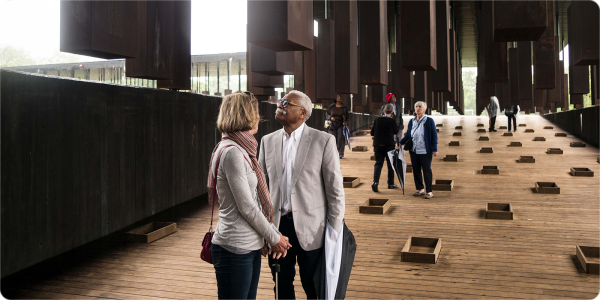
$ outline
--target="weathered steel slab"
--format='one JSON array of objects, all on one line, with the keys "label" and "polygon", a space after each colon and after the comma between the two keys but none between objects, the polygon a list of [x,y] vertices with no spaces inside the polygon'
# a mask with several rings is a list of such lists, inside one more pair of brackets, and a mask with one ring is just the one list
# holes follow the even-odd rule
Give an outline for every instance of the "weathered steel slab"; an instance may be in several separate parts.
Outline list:
[{"label": "weathered steel slab", "polygon": [[435,71],[437,68],[436,23],[436,6],[434,0],[428,0],[426,1],[401,1],[400,5],[402,45],[400,45],[402,54],[401,58],[403,67],[408,70],[413,71]]},{"label": "weathered steel slab", "polygon": [[556,63],[554,50],[556,46],[555,44],[554,31],[554,18],[549,16],[554,16],[553,2],[549,2],[547,6],[547,20],[548,24],[546,29],[538,41],[533,43],[534,59],[534,77],[535,89],[554,89],[556,84]]},{"label": "weathered steel slab", "polygon": [[356,45],[358,44],[358,17],[357,4],[356,0],[348,1],[334,1],[334,8],[335,32],[335,44],[336,46],[335,61],[336,70],[335,75],[335,89],[336,93],[349,94],[354,94],[358,93],[358,87],[356,83],[358,80],[358,58]]},{"label": "weathered steel slab", "polygon": [[174,22],[173,32],[169,33],[173,36],[173,43],[167,46],[172,48],[171,54],[172,72],[171,80],[157,80],[157,88],[165,88],[183,90],[191,90],[191,84],[190,76],[191,70],[191,0],[185,1],[174,1],[174,10],[172,18]]},{"label": "weathered steel slab", "polygon": [[533,86],[532,61],[531,42],[527,41],[527,42],[517,42],[518,58],[518,100],[533,100]]},{"label": "weathered steel slab", "polygon": [[485,78],[486,82],[504,82],[508,81],[507,47],[505,42],[494,42],[493,33],[493,1],[482,1],[483,19],[483,26],[481,34],[484,40],[485,66]]},{"label": "weathered steel slab", "polygon": [[569,21],[569,43],[570,65],[580,66],[595,65],[599,64],[599,48],[600,38],[599,25],[599,14],[598,5],[592,1],[572,1],[567,13]]},{"label": "weathered steel slab", "polygon": [[[403,38],[401,34],[401,16],[396,14],[396,25],[395,29],[396,37],[396,54],[397,58],[392,68],[396,68],[396,90],[397,98],[414,98],[414,78],[413,71],[410,71],[402,67],[402,61],[400,58],[402,54],[401,50],[401,46],[403,42]],[[411,109],[410,106],[406,109]]]},{"label": "weathered steel slab", "polygon": [[451,54],[450,50],[449,25],[449,0],[443,0],[441,1],[436,1],[436,41],[437,63],[437,70],[431,73],[432,89],[436,92],[451,92],[451,75],[450,58]]},{"label": "weathered steel slab", "polygon": [[363,22],[359,22],[359,39],[361,45],[365,45],[360,52],[360,67],[361,71],[359,75],[361,84],[372,85],[388,85],[387,71],[388,67],[388,33],[387,10],[387,1],[383,0],[375,1],[359,1],[358,6],[361,20],[366,20]]},{"label": "weathered steel slab", "polygon": [[253,72],[266,75],[290,75],[294,74],[294,56],[296,52],[292,51],[284,52],[278,52],[253,44],[249,44],[251,54],[250,58],[252,61]]},{"label": "weathered steel slab", "polygon": [[518,70],[519,72],[518,63],[518,52],[517,48],[512,48],[508,50],[509,68],[509,83],[510,105],[518,105],[520,104],[518,84],[519,84],[518,79],[519,75]]},{"label": "weathered steel slab", "polygon": [[493,34],[495,42],[531,41],[535,41],[540,38],[547,26],[547,19],[546,10],[547,0],[535,1],[493,1],[493,2]]},{"label": "weathered steel slab", "polygon": [[[427,87],[427,72],[423,71],[416,71],[414,77],[414,96],[415,102],[420,101],[426,101]],[[412,110],[415,107],[411,107]]]},{"label": "weathered steel slab", "polygon": [[317,50],[317,70],[318,78],[316,96],[317,100],[327,99],[336,100],[335,89],[335,27],[334,21],[330,19],[317,19],[318,25]]}]

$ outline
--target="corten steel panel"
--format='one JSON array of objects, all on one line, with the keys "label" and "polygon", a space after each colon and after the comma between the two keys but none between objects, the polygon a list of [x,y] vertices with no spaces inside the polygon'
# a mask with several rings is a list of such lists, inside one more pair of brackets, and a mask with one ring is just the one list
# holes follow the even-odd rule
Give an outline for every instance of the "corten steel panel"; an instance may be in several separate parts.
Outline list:
[{"label": "corten steel panel", "polygon": [[493,3],[493,25],[494,23],[493,36],[495,42],[531,41],[535,41],[540,38],[547,26],[547,20],[546,9],[547,1],[499,1],[495,0]]},{"label": "corten steel panel", "polygon": [[250,56],[253,68],[252,72],[268,75],[292,75],[294,71],[294,56],[296,52],[292,51],[286,52],[278,52],[253,44],[248,45],[252,48],[251,51],[252,55]]},{"label": "corten steel panel", "polygon": [[569,88],[570,88],[569,92],[571,95],[582,94],[589,94],[589,66],[577,66],[569,65]]},{"label": "corten steel panel", "polygon": [[348,1],[334,1],[335,38],[336,51],[335,56],[335,92],[345,94],[356,94],[358,90],[356,83],[358,79],[358,74],[357,70],[358,62],[357,48],[358,42],[358,17],[357,4],[356,0]]},{"label": "corten steel panel", "polygon": [[570,95],[570,104],[573,104],[576,109],[579,108],[583,108],[583,96],[582,94],[578,94],[576,95]]},{"label": "corten steel panel", "polygon": [[420,101],[426,101],[427,87],[427,72],[423,71],[416,71],[414,77],[414,89],[415,91],[414,96],[415,102]]},{"label": "corten steel panel", "polygon": [[173,35],[173,43],[168,46],[172,48],[171,55],[172,68],[173,72],[170,80],[157,80],[157,88],[166,88],[182,90],[191,90],[191,84],[190,76],[191,70],[191,0],[185,1],[174,1],[174,13],[172,17],[174,20],[173,32],[169,33]]},{"label": "corten steel panel", "polygon": [[318,30],[317,45],[318,43],[317,52],[317,72],[318,76],[316,98],[317,100],[328,99],[336,100],[335,87],[335,40],[334,21],[330,19],[318,19],[317,21],[319,25]]},{"label": "corten steel panel", "polygon": [[303,51],[295,51],[294,54],[294,89],[300,91],[304,92],[305,90],[304,77],[304,55]]},{"label": "corten steel panel", "polygon": [[265,48],[275,51],[297,51],[313,49],[313,5],[312,1],[294,1],[290,0],[274,1],[262,1],[247,1],[247,26],[248,30],[247,41]]},{"label": "corten steel panel", "polygon": [[383,0],[376,1],[358,1],[358,9],[360,10],[359,31],[359,40],[361,45],[365,45],[367,47],[362,47],[359,58],[361,71],[359,75],[361,84],[372,85],[388,85],[387,73],[388,43],[387,1]]},{"label": "corten steel panel", "polygon": [[563,78],[561,92],[562,111],[564,111],[569,110],[568,83],[568,74],[562,74]]},{"label": "corten steel panel", "polygon": [[[363,107],[364,112],[368,113],[369,109],[368,106],[370,103],[368,102],[368,98],[366,95],[366,86],[360,83],[360,79],[359,76],[356,76],[357,92],[358,90],[357,94],[354,94],[353,99],[353,104],[356,105],[362,105]],[[356,45],[357,51],[357,56],[360,56],[360,45]],[[360,64],[357,64],[357,74],[360,74]]]},{"label": "corten steel panel", "polygon": [[491,96],[495,95],[496,91],[495,84],[486,80],[487,68],[485,57],[485,46],[483,40],[484,39],[480,39],[480,51],[478,55],[478,77],[480,77],[480,83],[477,88],[480,88],[480,95],[486,104]]},{"label": "corten steel panel", "polygon": [[536,108],[541,108],[545,107],[545,103],[546,95],[547,90],[541,89],[534,89],[534,104]]},{"label": "corten steel panel", "polygon": [[533,102],[533,100],[529,99],[527,100],[520,100],[520,105],[519,103],[520,109],[521,111],[532,110],[534,109]]},{"label": "corten steel panel", "polygon": [[136,53],[135,46],[135,35],[136,3],[127,1],[70,1],[60,0],[60,51],[106,59],[113,59],[133,57]]},{"label": "corten steel panel", "polygon": [[318,42],[317,37],[313,37],[313,50],[307,50],[303,51],[304,55],[304,87],[305,89],[304,93],[310,98],[312,102],[316,102],[317,77],[316,66],[317,60]]},{"label": "corten steel panel", "polygon": [[510,105],[519,105],[520,101],[519,96],[519,65],[518,48],[512,48],[508,50],[509,62],[509,75],[510,97]]},{"label": "corten steel panel", "polygon": [[548,100],[551,102],[556,103],[556,106],[559,107],[561,100],[561,90],[563,77],[562,74],[561,69],[563,61],[560,61],[559,52],[559,37],[557,36],[555,37],[554,64],[554,69],[555,67],[554,73],[556,76],[554,77],[555,81],[555,88],[549,89],[548,96]]},{"label": "corten steel panel", "polygon": [[283,75],[277,75],[273,76],[255,73],[256,72],[252,72],[252,86],[254,87],[265,88],[283,88],[284,86],[283,79]]},{"label": "corten steel panel", "polygon": [[506,42],[494,42],[493,37],[493,1],[483,1],[482,6],[483,20],[482,36],[484,41],[485,57],[485,78],[486,82],[504,82],[508,81],[507,47]]},{"label": "corten steel panel", "polygon": [[[251,48],[250,43],[247,43],[247,48],[248,50],[246,54],[246,63],[247,85],[247,90],[253,93],[260,100],[264,100],[271,96],[277,95],[274,88],[262,88],[253,86],[255,80],[254,77],[255,73],[252,72],[252,62],[250,58],[253,49]],[[260,82],[261,78],[257,78],[257,81]],[[261,76],[267,76],[260,74],[255,74]]]},{"label": "corten steel panel", "polygon": [[451,69],[450,64],[451,60],[450,57],[452,52],[450,51],[449,22],[449,0],[443,0],[441,1],[436,1],[436,41],[437,63],[437,70],[431,73],[432,87],[433,91],[440,92],[447,92],[451,91]]},{"label": "corten steel panel", "polygon": [[171,60],[173,48],[174,36],[166,33],[172,33],[175,25],[174,12],[175,3],[170,1],[136,1],[136,8],[135,37],[136,53],[133,58],[126,58],[126,75],[129,77],[151,79],[164,79],[168,80],[172,79],[174,66]]},{"label": "corten steel panel", "polygon": [[569,7],[570,15],[568,11],[569,27],[569,43],[570,65],[583,66],[592,64],[597,65],[599,62],[599,42],[599,14],[598,5],[592,1],[571,1],[571,6]]},{"label": "corten steel panel", "polygon": [[527,42],[517,42],[518,58],[518,100],[529,100],[533,99],[533,82],[532,84],[533,77],[531,63],[532,62],[531,55],[531,42],[527,41]]},{"label": "corten steel panel", "polygon": [[450,105],[454,106],[455,99],[455,95],[457,90],[457,82],[456,78],[457,74],[456,66],[455,37],[453,29],[449,29],[449,51],[450,81],[450,87],[449,85],[450,90],[445,92],[443,96],[445,101],[449,101]]},{"label": "corten steel panel", "polygon": [[429,109],[433,109],[435,105],[434,104],[433,97],[433,93],[431,81],[431,73],[433,72],[425,72],[427,78],[425,82],[426,86],[426,100],[425,100]]},{"label": "corten steel panel", "polygon": [[547,19],[548,25],[542,36],[539,40],[533,43],[534,61],[533,60],[534,68],[534,83],[536,89],[552,89],[555,87],[556,73],[556,65],[554,49],[555,49],[554,26],[554,18],[549,16],[554,16],[553,2],[548,2],[547,9]]},{"label": "corten steel panel", "polygon": [[400,6],[401,30],[402,42],[400,46],[402,55],[401,58],[403,67],[408,70],[413,71],[433,71],[437,70],[436,23],[436,6],[434,0],[429,0],[425,1],[401,1]]},{"label": "corten steel panel", "polygon": [[390,65],[391,70],[387,72],[388,84],[388,91],[396,94],[397,86],[397,77],[396,79],[397,70],[398,69],[393,66],[397,65],[397,54],[395,53],[391,53],[390,56]]},{"label": "corten steel panel", "polygon": [[403,41],[401,33],[401,16],[396,14],[396,25],[395,29],[396,37],[396,54],[397,60],[391,67],[396,69],[396,90],[397,98],[414,98],[414,78],[413,71],[410,71],[402,67],[402,59],[400,59],[402,54],[401,49],[401,45]]}]

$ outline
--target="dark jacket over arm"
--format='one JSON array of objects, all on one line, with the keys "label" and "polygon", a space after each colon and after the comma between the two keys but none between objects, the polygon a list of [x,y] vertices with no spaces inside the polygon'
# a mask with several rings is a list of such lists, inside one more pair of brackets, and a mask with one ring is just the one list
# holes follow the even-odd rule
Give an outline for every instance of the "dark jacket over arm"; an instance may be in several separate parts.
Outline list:
[{"label": "dark jacket over arm", "polygon": [[374,136],[373,143],[373,147],[380,146],[394,145],[394,136],[400,132],[399,128],[395,120],[391,118],[387,117],[378,117],[374,122],[373,126],[371,130],[371,136]]}]

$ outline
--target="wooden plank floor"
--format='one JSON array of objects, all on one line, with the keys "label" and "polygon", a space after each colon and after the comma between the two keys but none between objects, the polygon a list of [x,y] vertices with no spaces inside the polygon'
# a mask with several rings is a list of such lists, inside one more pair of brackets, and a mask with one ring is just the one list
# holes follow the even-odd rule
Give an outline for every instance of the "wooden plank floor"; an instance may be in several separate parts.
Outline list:
[{"label": "wooden plank floor", "polygon": [[[346,222],[356,237],[358,248],[347,294],[348,299],[387,298],[516,298],[538,299],[561,298],[594,298],[599,292],[599,275],[586,275],[576,261],[575,245],[598,246],[600,233],[599,221],[600,195],[598,149],[594,147],[571,148],[568,143],[579,140],[573,137],[555,137],[554,133],[563,131],[539,116],[519,116],[518,123],[528,124],[509,137],[500,136],[505,130],[483,134],[477,133],[476,123],[487,123],[487,117],[434,117],[436,123],[444,124],[439,133],[439,156],[433,160],[433,179],[451,179],[455,181],[454,192],[434,191],[434,199],[415,198],[412,174],[408,173],[406,193],[385,189],[386,167],[383,171],[381,192],[376,196],[370,189],[373,173],[371,136],[357,136],[352,139],[352,145],[369,146],[369,152],[347,152],[341,164],[344,176],[359,176],[363,184],[353,189],[346,189]],[[157,215],[149,220],[177,221],[178,232],[148,245],[122,243],[122,233],[116,233],[2,280],[2,294],[8,298],[91,298],[150,299],[216,298],[216,282],[213,267],[199,259],[201,240],[209,225],[210,209],[204,200],[194,200]],[[400,261],[400,251],[409,236],[442,238],[443,247],[437,264],[406,263]],[[391,199],[393,207],[384,215],[364,215],[358,213],[358,206],[373,196]],[[487,202],[511,203],[515,220],[486,220],[483,213]],[[273,285],[267,265],[263,259],[258,298],[273,298]],[[555,181],[561,188],[561,195],[537,194],[532,190],[536,181]],[[595,171],[595,178],[573,177],[568,174],[570,167],[587,167]],[[484,165],[497,165],[500,175],[483,175],[478,172]],[[516,163],[520,155],[532,155],[537,161],[533,164]],[[564,149],[564,155],[552,155],[544,153],[549,146]],[[442,157],[447,154],[459,154],[459,162],[442,162]],[[482,146],[493,147],[494,154],[477,153]],[[296,292],[298,298],[306,298],[297,279]],[[511,141],[520,141],[524,147],[506,147]],[[461,141],[460,147],[448,147],[450,140]],[[480,135],[490,136],[490,142],[477,141]],[[545,142],[532,141],[535,136],[547,137]],[[506,118],[499,117],[498,126],[506,124]],[[463,132],[461,137],[452,137],[454,131]],[[535,133],[524,133],[525,128],[534,129]],[[456,125],[463,125],[463,130],[454,130]],[[554,126],[553,130],[542,129],[548,125]]]}]

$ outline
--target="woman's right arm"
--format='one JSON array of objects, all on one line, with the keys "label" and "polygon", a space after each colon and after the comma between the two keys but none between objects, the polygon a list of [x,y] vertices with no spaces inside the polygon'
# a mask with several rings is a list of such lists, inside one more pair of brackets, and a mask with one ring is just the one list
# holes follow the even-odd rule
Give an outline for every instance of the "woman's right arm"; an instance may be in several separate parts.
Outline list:
[{"label": "woman's right arm", "polygon": [[246,160],[239,149],[231,149],[224,154],[222,165],[231,191],[237,206],[239,212],[244,219],[272,246],[278,243],[280,239],[279,232],[269,223],[255,200],[252,196],[252,192],[248,184],[248,179],[246,171]]},{"label": "woman's right arm", "polygon": [[410,136],[410,134],[412,126],[412,120],[409,120],[408,127],[407,131],[403,138],[400,140],[400,144],[404,145],[407,141]]}]

